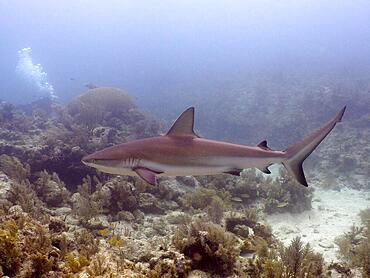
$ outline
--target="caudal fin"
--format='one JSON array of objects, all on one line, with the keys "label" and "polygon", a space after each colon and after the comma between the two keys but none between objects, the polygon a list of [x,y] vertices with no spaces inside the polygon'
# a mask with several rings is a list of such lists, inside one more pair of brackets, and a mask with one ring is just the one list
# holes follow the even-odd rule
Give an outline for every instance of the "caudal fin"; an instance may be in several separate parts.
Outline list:
[{"label": "caudal fin", "polygon": [[321,142],[331,131],[335,127],[336,123],[340,122],[346,109],[346,105],[336,114],[337,115],[321,127],[294,144],[289,146],[285,151],[287,159],[283,161],[283,164],[290,174],[301,184],[307,187],[308,185],[303,171],[302,164],[304,160],[308,157]]}]

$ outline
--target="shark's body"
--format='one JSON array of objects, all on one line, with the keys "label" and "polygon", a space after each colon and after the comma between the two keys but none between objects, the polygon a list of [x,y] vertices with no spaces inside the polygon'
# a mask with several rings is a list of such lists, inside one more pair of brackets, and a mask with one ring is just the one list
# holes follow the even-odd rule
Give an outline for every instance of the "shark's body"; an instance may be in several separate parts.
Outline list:
[{"label": "shark's body", "polygon": [[82,158],[83,163],[96,168],[104,172],[121,175],[138,175],[152,185],[156,183],[155,175],[175,176],[192,175],[204,175],[225,173],[239,175],[242,170],[248,168],[257,168],[266,173],[270,173],[268,166],[277,163],[282,163],[293,176],[303,185],[308,186],[301,166],[304,160],[332,130],[337,122],[341,121],[345,108],[345,106],[336,116],[320,128],[295,144],[291,145],[284,151],[274,151],[268,148],[267,142],[263,141],[255,147],[245,146],[201,138],[193,132],[194,120],[194,108],[190,108],[181,114],[166,135],[138,140],[107,148]]}]

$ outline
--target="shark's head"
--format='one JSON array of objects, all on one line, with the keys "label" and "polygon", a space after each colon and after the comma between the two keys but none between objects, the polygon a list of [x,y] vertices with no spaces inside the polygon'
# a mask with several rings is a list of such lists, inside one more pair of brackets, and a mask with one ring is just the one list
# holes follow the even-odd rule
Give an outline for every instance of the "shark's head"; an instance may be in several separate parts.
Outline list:
[{"label": "shark's head", "polygon": [[134,158],[123,146],[119,145],[117,146],[113,146],[83,157],[81,162],[86,165],[97,169],[103,172],[114,174],[120,174],[129,175],[133,174],[132,169],[138,166],[138,159]]}]

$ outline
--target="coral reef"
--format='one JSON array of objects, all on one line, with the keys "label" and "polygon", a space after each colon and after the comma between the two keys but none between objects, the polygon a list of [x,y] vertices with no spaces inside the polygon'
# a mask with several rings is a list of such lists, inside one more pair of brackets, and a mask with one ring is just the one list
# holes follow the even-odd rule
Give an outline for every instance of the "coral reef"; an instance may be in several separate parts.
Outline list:
[{"label": "coral reef", "polygon": [[127,137],[133,139],[132,134],[141,137],[147,137],[152,135],[158,133],[160,127],[156,121],[139,111],[129,95],[123,91],[119,89],[111,87],[99,87],[88,90],[71,101],[67,107],[68,114],[72,116],[75,123],[87,127],[108,143],[115,139]]},{"label": "coral reef", "polygon": [[[228,175],[185,177],[160,177],[158,186],[150,186],[138,178],[106,175],[84,166],[79,162],[82,156],[101,148],[135,139],[159,134],[161,127],[159,122],[140,111],[128,94],[118,89],[101,87],[88,90],[65,106],[43,99],[28,105],[18,106],[4,102],[0,102],[0,275],[12,277],[177,277],[327,277],[330,272],[352,275],[360,268],[365,278],[369,273],[369,211],[362,212],[363,226],[357,226],[337,240],[343,260],[329,264],[315,252],[299,238],[294,239],[289,246],[283,246],[273,234],[274,229],[266,224],[267,214],[290,213],[301,213],[311,208],[313,190],[297,184],[283,168],[275,179],[265,176],[254,169],[244,170],[239,177]],[[347,155],[353,147],[345,141],[341,146],[347,154],[319,148],[317,157],[327,156],[326,162],[307,166],[328,169],[332,160],[340,164],[341,171],[361,173],[367,154]],[[290,121],[281,121],[272,130],[262,126],[253,137],[284,129]],[[327,177],[328,188],[337,189],[341,178],[329,171]],[[234,113],[223,119],[224,124],[238,118],[241,129],[247,124],[233,108]],[[306,128],[299,126],[293,132],[294,136],[300,136]],[[292,114],[303,121],[298,109],[294,108]],[[275,144],[288,144],[288,139],[282,139]],[[366,129],[359,119],[356,124]],[[247,123],[251,129],[254,123]]]},{"label": "coral reef", "polygon": [[305,210],[310,210],[313,193],[312,187],[307,188],[303,187],[292,178],[288,174],[284,168],[280,168],[278,177],[274,179],[262,176],[262,174],[256,173],[255,169],[244,170],[240,177],[235,177],[223,175],[202,177],[197,178],[203,187],[187,194],[183,197],[183,206],[198,209],[204,208],[206,204],[210,204],[213,196],[217,195],[224,201],[226,206],[232,203],[237,206],[241,207],[250,205],[261,200],[264,204],[264,209],[267,213],[284,212],[288,212],[299,213]]},{"label": "coral reef", "polygon": [[[28,174],[27,170],[29,165],[32,173],[46,170],[50,173],[56,172],[61,180],[74,191],[85,175],[94,175],[94,171],[80,164],[81,156],[107,146],[124,142],[128,140],[155,135],[159,133],[161,126],[156,120],[140,112],[127,94],[118,89],[101,87],[89,90],[74,100],[66,107],[54,103],[38,101],[27,106],[19,107],[4,102],[0,104],[0,112],[2,124],[0,130],[0,153],[9,156],[20,158],[26,170],[23,174]],[[16,160],[11,161],[6,157],[2,157],[0,165],[6,171],[12,170],[6,165],[12,164],[16,168]],[[89,118],[91,113],[98,113],[96,117]]]}]

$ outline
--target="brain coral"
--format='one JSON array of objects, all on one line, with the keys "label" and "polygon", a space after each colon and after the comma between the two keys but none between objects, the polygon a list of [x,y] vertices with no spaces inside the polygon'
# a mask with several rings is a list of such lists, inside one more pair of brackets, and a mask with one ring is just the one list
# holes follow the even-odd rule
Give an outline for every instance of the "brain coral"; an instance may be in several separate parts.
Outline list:
[{"label": "brain coral", "polygon": [[136,108],[136,107],[129,95],[120,89],[111,87],[99,87],[97,88],[89,89],[84,93],[75,98],[68,106],[68,111],[74,118],[78,122],[86,125],[90,127],[93,127],[99,124],[109,121],[113,118],[126,119],[131,109]]}]

